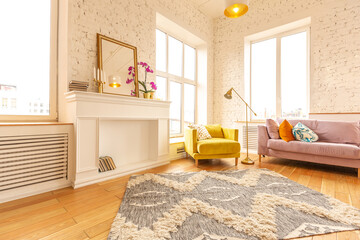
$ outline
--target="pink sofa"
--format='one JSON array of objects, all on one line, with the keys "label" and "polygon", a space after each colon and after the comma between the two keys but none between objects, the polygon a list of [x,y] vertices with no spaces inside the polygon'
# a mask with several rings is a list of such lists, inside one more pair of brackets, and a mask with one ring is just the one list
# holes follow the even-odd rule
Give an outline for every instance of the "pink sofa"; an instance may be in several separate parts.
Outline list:
[{"label": "pink sofa", "polygon": [[[358,169],[358,176],[360,179],[360,122],[339,122],[331,121],[309,120],[288,120],[294,127],[299,121],[311,129],[319,136],[319,141],[311,143],[296,141],[285,142],[283,139],[271,139],[268,134],[267,127],[262,125],[258,125],[258,147],[259,161],[261,161],[261,155],[291,159],[325,164],[356,168]],[[277,119],[279,125],[283,120],[281,119]]]}]

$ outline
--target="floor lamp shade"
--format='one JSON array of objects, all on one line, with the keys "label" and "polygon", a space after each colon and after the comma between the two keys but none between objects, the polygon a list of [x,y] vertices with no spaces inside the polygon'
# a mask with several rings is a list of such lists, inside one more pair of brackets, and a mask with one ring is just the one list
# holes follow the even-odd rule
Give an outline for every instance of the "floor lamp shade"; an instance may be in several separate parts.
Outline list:
[{"label": "floor lamp shade", "polygon": [[226,7],[224,11],[224,15],[227,17],[232,18],[236,18],[241,16],[247,13],[248,10],[249,0],[226,0]]},{"label": "floor lamp shade", "polygon": [[232,99],[232,89],[228,90],[224,95],[224,97],[228,99]]}]

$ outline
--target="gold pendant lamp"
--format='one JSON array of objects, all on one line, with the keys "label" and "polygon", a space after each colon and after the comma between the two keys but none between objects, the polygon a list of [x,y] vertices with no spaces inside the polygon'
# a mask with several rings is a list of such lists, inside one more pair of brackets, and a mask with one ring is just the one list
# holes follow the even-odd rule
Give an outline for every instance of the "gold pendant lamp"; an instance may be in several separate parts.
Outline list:
[{"label": "gold pendant lamp", "polygon": [[226,17],[233,18],[237,18],[245,14],[248,10],[248,5],[249,1],[247,0],[226,0],[226,9],[224,10],[224,14]]}]

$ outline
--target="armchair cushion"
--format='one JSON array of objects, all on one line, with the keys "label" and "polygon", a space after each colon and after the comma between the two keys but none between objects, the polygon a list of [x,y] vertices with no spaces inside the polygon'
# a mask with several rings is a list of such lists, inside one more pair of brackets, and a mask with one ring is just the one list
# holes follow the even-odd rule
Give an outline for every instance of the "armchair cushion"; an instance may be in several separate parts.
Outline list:
[{"label": "armchair cushion", "polygon": [[199,154],[204,154],[208,155],[213,154],[230,154],[239,153],[240,151],[240,143],[236,141],[228,139],[222,138],[213,138],[211,139],[203,140],[197,142],[197,150]]},{"label": "armchair cushion", "polygon": [[217,125],[207,125],[205,126],[212,138],[224,138],[224,136],[221,125],[219,124],[215,124]]},{"label": "armchair cushion", "polygon": [[191,129],[193,129],[197,130],[197,140],[203,140],[212,138],[212,137],[209,133],[207,129],[206,130],[205,126],[201,125],[190,124],[188,127]]}]

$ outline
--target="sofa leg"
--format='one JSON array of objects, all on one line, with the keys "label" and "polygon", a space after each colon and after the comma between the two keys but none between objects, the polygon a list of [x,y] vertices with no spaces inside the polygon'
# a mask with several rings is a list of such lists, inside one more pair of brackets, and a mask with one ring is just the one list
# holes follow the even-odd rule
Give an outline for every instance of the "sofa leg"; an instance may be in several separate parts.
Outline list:
[{"label": "sofa leg", "polygon": [[358,168],[358,178],[360,178],[360,168]]},{"label": "sofa leg", "polygon": [[238,164],[238,158],[235,158],[235,166],[239,165]]},{"label": "sofa leg", "polygon": [[195,159],[195,166],[198,167],[198,159]]},{"label": "sofa leg", "polygon": [[259,154],[259,163],[261,163],[261,154]]}]

